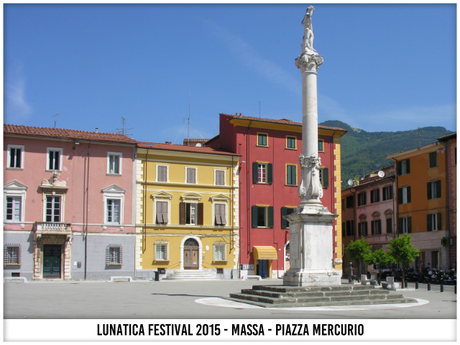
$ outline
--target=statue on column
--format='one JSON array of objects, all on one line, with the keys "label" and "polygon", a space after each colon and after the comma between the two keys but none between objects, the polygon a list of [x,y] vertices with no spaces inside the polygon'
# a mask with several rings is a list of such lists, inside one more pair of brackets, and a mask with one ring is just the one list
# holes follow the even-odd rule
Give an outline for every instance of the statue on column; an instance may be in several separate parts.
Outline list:
[{"label": "statue on column", "polygon": [[304,43],[303,41],[304,48],[304,52],[307,54],[315,54],[317,53],[313,46],[314,35],[313,32],[312,22],[311,18],[314,10],[314,6],[309,6],[307,10],[304,18],[302,22],[304,26]]}]

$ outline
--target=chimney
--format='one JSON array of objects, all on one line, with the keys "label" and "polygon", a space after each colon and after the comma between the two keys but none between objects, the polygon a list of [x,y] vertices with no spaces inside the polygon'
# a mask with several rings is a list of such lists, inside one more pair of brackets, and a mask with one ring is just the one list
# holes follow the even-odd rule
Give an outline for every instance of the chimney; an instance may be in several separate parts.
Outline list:
[{"label": "chimney", "polygon": [[95,128],[95,133],[98,133],[98,128]]}]

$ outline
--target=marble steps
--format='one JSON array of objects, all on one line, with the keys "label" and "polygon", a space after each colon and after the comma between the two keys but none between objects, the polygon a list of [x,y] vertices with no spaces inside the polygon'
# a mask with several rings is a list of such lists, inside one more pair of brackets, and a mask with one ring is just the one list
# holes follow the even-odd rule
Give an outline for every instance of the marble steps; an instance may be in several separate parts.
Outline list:
[{"label": "marble steps", "polygon": [[185,270],[183,271],[177,271],[170,275],[162,279],[163,280],[193,280],[197,281],[204,280],[218,280],[218,279],[217,275],[213,272],[197,270]]},{"label": "marble steps", "polygon": [[388,304],[415,303],[417,300],[406,298],[400,294],[391,293],[387,290],[377,289],[372,286],[353,286],[314,287],[255,286],[251,289],[244,289],[239,293],[231,293],[229,299],[234,301],[246,303],[263,307],[279,308],[294,307],[344,306],[349,305],[365,305]]}]

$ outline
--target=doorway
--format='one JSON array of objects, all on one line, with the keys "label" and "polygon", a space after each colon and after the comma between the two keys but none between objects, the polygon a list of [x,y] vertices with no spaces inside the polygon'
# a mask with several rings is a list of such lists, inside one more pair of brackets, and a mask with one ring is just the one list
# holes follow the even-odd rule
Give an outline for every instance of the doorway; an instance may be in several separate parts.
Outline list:
[{"label": "doorway", "polygon": [[262,278],[268,278],[269,276],[269,260],[258,260],[258,275]]},{"label": "doorway", "polygon": [[184,246],[184,269],[195,270],[199,269],[199,246],[196,240],[190,238],[185,241]]},{"label": "doorway", "polygon": [[61,278],[61,245],[43,245],[43,278],[48,279]]}]

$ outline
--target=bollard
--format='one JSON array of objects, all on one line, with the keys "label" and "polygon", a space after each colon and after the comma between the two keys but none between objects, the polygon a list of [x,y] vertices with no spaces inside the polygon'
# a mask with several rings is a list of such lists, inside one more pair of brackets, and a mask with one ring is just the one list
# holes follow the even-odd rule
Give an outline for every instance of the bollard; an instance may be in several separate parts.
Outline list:
[{"label": "bollard", "polygon": [[444,287],[442,283],[440,285],[440,291],[441,293],[444,292]]},{"label": "bollard", "polygon": [[430,291],[431,291],[431,285],[429,282],[427,285],[427,290]]},{"label": "bollard", "polygon": [[405,282],[405,288],[409,287],[408,286],[408,282],[406,280]]},{"label": "bollard", "polygon": [[419,289],[419,283],[417,282],[415,282],[415,289]]}]

